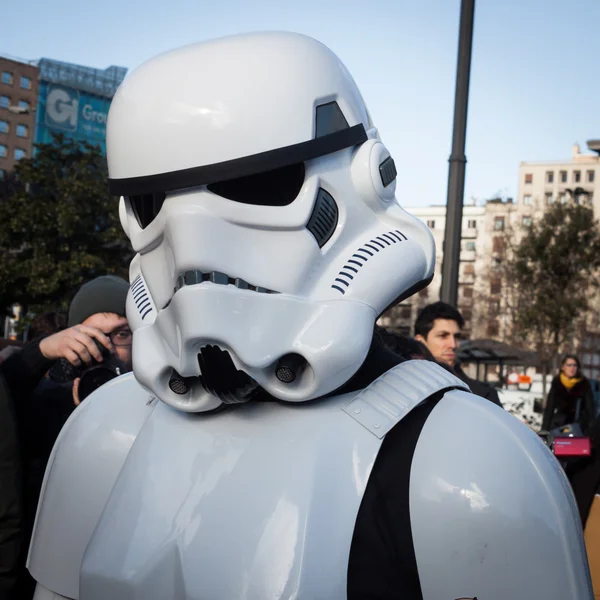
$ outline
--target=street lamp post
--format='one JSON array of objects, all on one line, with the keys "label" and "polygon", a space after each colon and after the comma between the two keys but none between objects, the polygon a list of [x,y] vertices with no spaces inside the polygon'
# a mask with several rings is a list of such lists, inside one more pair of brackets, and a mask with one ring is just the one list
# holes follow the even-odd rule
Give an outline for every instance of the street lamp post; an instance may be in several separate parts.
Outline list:
[{"label": "street lamp post", "polygon": [[452,151],[450,157],[444,245],[443,252],[442,279],[440,297],[445,302],[457,307],[463,203],[466,159],[465,148],[471,58],[475,0],[461,0],[461,11],[455,99]]}]

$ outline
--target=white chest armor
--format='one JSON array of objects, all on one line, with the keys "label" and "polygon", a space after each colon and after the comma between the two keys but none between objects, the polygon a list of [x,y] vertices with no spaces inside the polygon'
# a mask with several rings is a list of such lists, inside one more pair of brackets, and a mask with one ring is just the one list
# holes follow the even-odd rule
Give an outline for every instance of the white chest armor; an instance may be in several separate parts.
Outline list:
[{"label": "white chest armor", "polygon": [[[257,403],[210,415],[184,414],[153,400],[128,376],[104,387],[78,409],[57,442],[46,477],[28,565],[39,584],[37,598],[79,598],[83,600],[188,600],[345,599],[349,552],[358,509],[384,435],[413,408],[437,390],[465,387],[458,379],[438,367],[420,360],[398,365],[362,392],[309,403]],[[448,599],[463,596],[465,581],[476,591],[500,586],[496,598],[506,600],[505,592],[529,588],[501,586],[506,578],[493,562],[474,575],[448,562],[448,580],[436,583],[444,570],[439,561],[452,547],[452,534],[461,542],[464,555],[475,552],[461,522],[480,512],[487,502],[498,504],[500,511],[492,511],[492,521],[505,511],[496,487],[466,465],[466,479],[441,462],[430,469],[426,463],[445,453],[454,462],[456,451],[432,447],[431,457],[421,444],[446,443],[434,423],[427,442],[420,439],[413,463],[421,471],[411,475],[411,522],[425,599],[442,597],[426,592],[449,589]],[[561,505],[536,506],[541,522],[562,522],[551,540],[544,525],[542,539],[556,545],[545,557],[567,562],[562,593],[583,592],[588,582],[582,560],[580,533],[573,525],[573,499],[561,489]],[[460,392],[449,392],[432,416],[453,393],[447,405],[474,404],[480,423],[499,417],[502,427],[521,427],[514,418],[485,401]],[[543,477],[530,485],[543,487],[557,474],[552,457],[539,454]],[[431,509],[446,513],[439,525],[452,533],[430,535]],[[472,478],[480,478],[473,491],[459,489]],[[528,553],[540,538],[534,536],[523,547]],[[517,491],[517,504],[534,493]],[[451,488],[437,491],[435,477]],[[429,560],[441,565],[427,575]],[[547,451],[535,440],[534,453]],[[458,496],[456,507],[450,501]]]}]

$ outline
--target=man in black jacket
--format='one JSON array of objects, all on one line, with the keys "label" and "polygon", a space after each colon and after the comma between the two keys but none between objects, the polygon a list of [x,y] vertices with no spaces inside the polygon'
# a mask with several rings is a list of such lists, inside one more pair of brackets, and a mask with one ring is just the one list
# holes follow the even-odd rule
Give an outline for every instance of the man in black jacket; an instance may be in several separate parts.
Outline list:
[{"label": "man in black jacket", "polygon": [[457,361],[457,351],[460,345],[461,335],[461,330],[464,325],[464,319],[457,309],[444,302],[437,302],[424,307],[415,321],[415,339],[424,344],[432,354],[435,360],[451,368],[456,375],[469,386],[472,392],[489,400],[497,405],[502,406],[497,393],[493,387],[486,383],[469,378],[461,368]]},{"label": "man in black jacket", "polygon": [[0,600],[21,599],[15,588],[19,567],[19,557],[23,551],[23,491],[22,468],[19,429],[31,417],[26,408],[35,389],[49,369],[60,359],[65,359],[75,366],[91,363],[92,357],[101,363],[102,355],[94,342],[95,338],[110,351],[116,352],[110,339],[103,331],[113,331],[116,322],[123,319],[114,315],[106,315],[99,328],[82,325],[72,327],[40,340],[33,341],[0,363]]}]

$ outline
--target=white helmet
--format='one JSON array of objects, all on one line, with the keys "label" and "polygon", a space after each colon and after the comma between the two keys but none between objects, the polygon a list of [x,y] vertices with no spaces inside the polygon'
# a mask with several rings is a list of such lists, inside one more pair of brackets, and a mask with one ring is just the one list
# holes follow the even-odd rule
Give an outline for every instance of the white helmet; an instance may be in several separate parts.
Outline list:
[{"label": "white helmet", "polygon": [[343,64],[329,49],[309,37],[288,33],[259,33],[238,35],[192,45],[152,58],[128,76],[113,98],[108,120],[107,149],[111,192],[122,197],[120,207],[121,222],[137,254],[131,265],[127,315],[135,333],[133,348],[134,373],[140,382],[166,403],[185,411],[203,411],[250,399],[259,386],[281,401],[306,401],[338,389],[356,373],[368,353],[375,320],[385,309],[430,283],[435,257],[433,238],[424,225],[401,209],[395,198],[396,168],[372,123],[357,86]]}]

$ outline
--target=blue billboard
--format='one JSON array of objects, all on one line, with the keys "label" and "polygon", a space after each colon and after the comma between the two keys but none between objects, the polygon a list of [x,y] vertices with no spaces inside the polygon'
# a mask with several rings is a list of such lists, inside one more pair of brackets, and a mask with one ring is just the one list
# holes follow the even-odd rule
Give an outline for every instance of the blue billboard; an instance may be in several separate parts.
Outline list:
[{"label": "blue billboard", "polygon": [[104,155],[106,151],[105,141],[106,133],[106,122],[111,100],[105,97],[98,96],[88,93],[60,84],[41,81],[39,85],[39,91],[35,143],[50,143],[52,139],[52,133],[62,133],[71,138],[98,146]]}]

